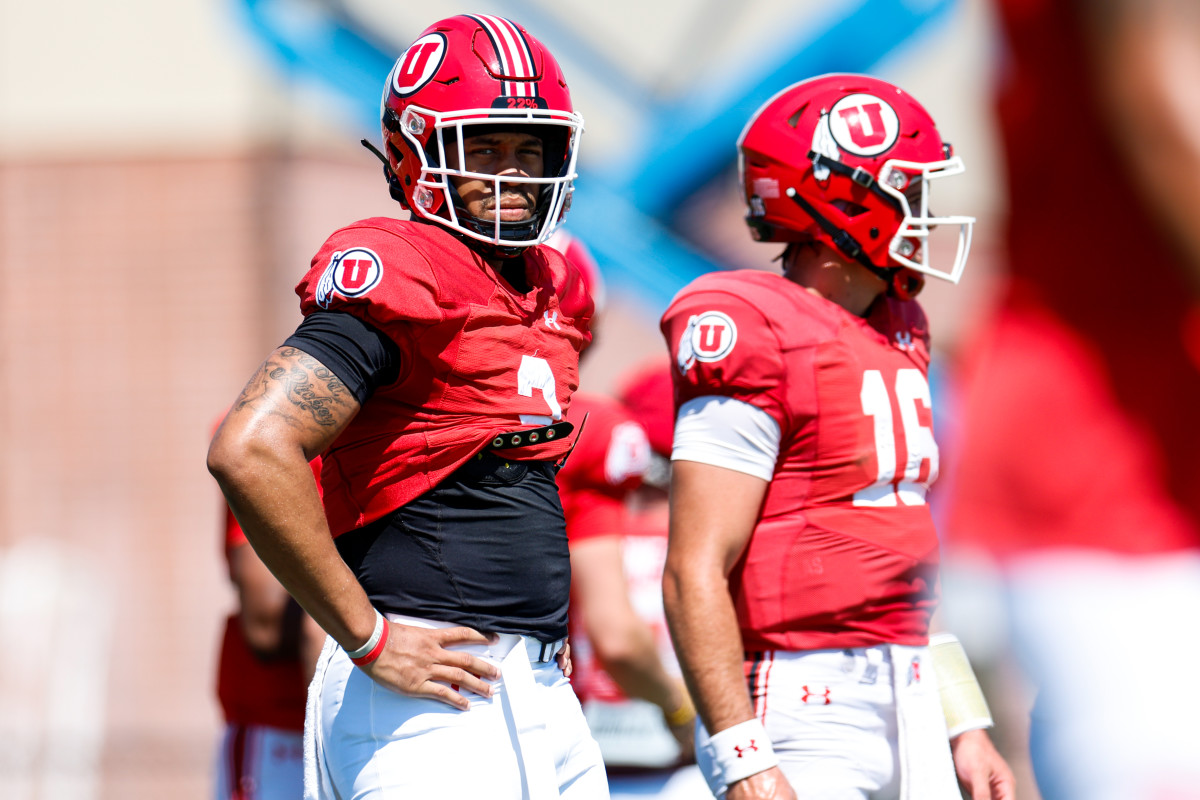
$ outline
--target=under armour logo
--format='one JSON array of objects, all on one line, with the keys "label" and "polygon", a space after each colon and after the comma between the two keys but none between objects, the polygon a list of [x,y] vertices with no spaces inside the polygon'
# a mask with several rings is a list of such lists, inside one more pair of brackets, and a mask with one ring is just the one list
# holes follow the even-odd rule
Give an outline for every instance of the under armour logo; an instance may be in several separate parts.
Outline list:
[{"label": "under armour logo", "polygon": [[827,705],[831,704],[831,691],[828,686],[824,687],[823,691],[819,692],[815,692],[811,690],[807,684],[801,687],[803,688],[802,702],[809,703],[811,699],[820,704]]},{"label": "under armour logo", "polygon": [[902,350],[909,351],[913,349],[913,338],[911,333],[906,331],[907,332],[898,332],[895,334],[896,346]]},{"label": "under armour logo", "polygon": [[737,754],[737,758],[743,758],[746,753],[752,751],[759,751],[755,739],[751,739],[748,745],[744,746],[740,745],[735,745],[733,749]]},{"label": "under armour logo", "polygon": [[545,311],[543,315],[544,322],[548,328],[557,331],[561,331],[561,327],[557,321],[558,311]]},{"label": "under armour logo", "polygon": [[919,683],[921,679],[920,674],[920,659],[914,658],[910,664],[909,673],[909,684]]}]

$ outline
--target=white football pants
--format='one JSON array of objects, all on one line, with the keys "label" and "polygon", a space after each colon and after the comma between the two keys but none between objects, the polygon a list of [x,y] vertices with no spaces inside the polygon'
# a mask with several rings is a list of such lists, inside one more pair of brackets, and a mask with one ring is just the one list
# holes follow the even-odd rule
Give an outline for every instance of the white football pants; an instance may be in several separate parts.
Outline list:
[{"label": "white football pants", "polygon": [[[386,798],[488,798],[492,800],[608,800],[609,794],[599,747],[591,737],[574,691],[554,659],[538,663],[541,643],[515,635],[500,634],[497,644],[464,646],[465,650],[499,665],[502,673],[491,699],[465,692],[472,705],[464,712],[430,699],[409,697],[384,689],[355,666],[331,638],[327,641],[310,688],[306,729],[305,799],[314,800],[382,800]],[[446,628],[446,624],[405,618],[402,623]]]},{"label": "white football pants", "polygon": [[1008,572],[1009,607],[1016,651],[1039,693],[1032,713],[1031,748],[1038,785],[1045,797],[1069,800],[1200,800],[1200,679],[1200,638],[1195,633],[1200,620],[1200,555],[1193,552],[1130,556],[1086,550],[1047,551],[1015,559]]},{"label": "white football pants", "polygon": [[[787,779],[800,800],[960,800],[936,679],[927,647],[884,645],[865,648],[800,652],[766,651],[751,673],[751,691],[757,717],[762,721]],[[702,726],[698,726],[697,759],[715,794],[725,788],[716,786],[709,738]]]}]

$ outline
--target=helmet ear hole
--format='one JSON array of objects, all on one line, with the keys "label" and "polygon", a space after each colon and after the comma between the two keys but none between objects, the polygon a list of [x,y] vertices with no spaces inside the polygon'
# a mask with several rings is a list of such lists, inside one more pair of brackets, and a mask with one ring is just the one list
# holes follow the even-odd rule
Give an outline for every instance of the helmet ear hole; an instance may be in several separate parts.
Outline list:
[{"label": "helmet ear hole", "polygon": [[829,204],[843,213],[846,217],[853,218],[869,211],[865,206],[841,199],[835,199]]}]

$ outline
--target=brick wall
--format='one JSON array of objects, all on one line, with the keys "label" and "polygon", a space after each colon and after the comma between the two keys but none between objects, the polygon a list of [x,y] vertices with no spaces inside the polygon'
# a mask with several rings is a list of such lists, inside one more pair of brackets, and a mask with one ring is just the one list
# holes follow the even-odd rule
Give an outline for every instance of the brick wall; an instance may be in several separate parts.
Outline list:
[{"label": "brick wall", "polygon": [[218,627],[232,601],[219,551],[219,494],[204,465],[210,426],[265,355],[299,319],[291,286],[324,236],[337,224],[390,209],[376,172],[356,162],[265,154],[233,158],[95,163],[10,163],[0,165],[0,421],[0,632],[8,655],[0,656],[0,741],[21,743],[0,757],[0,796],[137,798],[208,797],[218,717],[212,687]]},{"label": "brick wall", "polygon": [[[279,152],[190,160],[0,163],[0,643],[0,742],[0,790],[2,797],[129,800],[208,796],[219,720],[212,688],[219,627],[234,598],[225,578],[219,538],[220,493],[203,466],[211,425],[266,354],[292,330],[299,317],[292,287],[325,237],[338,226],[362,217],[398,214],[368,156],[350,149],[334,154],[299,155]],[[654,322],[615,297],[583,374],[589,389],[605,391],[623,366],[660,347]]]}]

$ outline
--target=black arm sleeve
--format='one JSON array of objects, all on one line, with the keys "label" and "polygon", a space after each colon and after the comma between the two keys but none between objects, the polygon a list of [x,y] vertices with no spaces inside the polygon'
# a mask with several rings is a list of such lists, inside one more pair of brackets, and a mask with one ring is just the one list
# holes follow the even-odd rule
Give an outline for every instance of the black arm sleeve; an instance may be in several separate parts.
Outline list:
[{"label": "black arm sleeve", "polygon": [[316,311],[305,318],[283,345],[295,347],[314,357],[333,372],[347,387],[361,404],[377,389],[393,382],[399,377],[402,355],[396,343],[372,325],[349,313],[333,311]]}]

